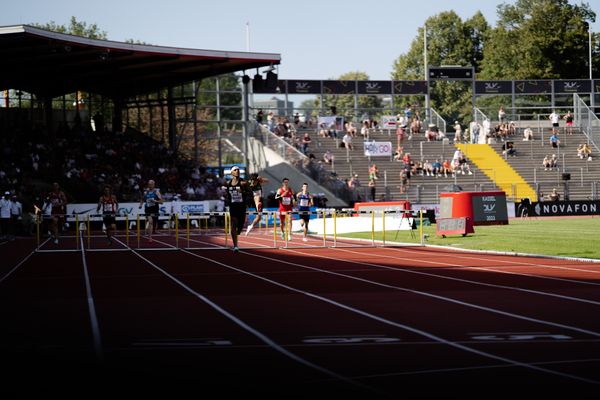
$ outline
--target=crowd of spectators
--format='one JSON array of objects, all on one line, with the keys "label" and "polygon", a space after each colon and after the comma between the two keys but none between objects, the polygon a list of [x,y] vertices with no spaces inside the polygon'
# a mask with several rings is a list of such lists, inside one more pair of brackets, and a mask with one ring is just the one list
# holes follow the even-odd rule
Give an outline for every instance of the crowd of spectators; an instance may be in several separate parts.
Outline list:
[{"label": "crowd of spectators", "polygon": [[218,189],[222,183],[218,177],[202,168],[194,167],[190,161],[178,158],[168,146],[134,130],[123,132],[105,132],[101,134],[82,129],[63,129],[53,137],[36,132],[24,132],[5,137],[0,158],[0,189],[10,191],[23,199],[29,211],[33,208],[33,204],[41,205],[42,197],[52,182],[58,182],[64,188],[70,202],[95,202],[104,185],[109,184],[120,202],[139,201],[142,190],[149,179],[155,180],[166,201],[178,193],[183,200],[215,199],[219,197]]}]

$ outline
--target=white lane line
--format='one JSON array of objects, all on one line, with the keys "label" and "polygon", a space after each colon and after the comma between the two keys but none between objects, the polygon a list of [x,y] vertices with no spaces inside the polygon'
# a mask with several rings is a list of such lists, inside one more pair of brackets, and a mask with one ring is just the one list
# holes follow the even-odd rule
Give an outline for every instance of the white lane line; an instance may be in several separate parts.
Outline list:
[{"label": "white lane line", "polygon": [[[30,253],[6,274],[0,278],[0,285],[5,280],[30,258],[32,255],[36,253],[35,249]],[[50,240],[48,237],[40,246],[40,247]]]},{"label": "white lane line", "polygon": [[[388,377],[408,375],[429,374],[456,372],[475,370],[503,368],[509,368],[513,366],[502,364],[495,364],[493,365],[485,365],[469,367],[450,368],[423,370],[411,371],[391,373],[353,376],[354,379],[368,379]],[[530,364],[537,366],[581,363],[598,362],[600,359],[594,359],[584,359],[562,360],[538,362],[533,362]]]},{"label": "white lane line", "polygon": [[99,360],[103,360],[103,354],[101,337],[99,325],[96,312],[95,307],[88,270],[84,246],[81,246],[81,253],[82,259],[87,302],[93,339],[94,350],[96,355]]},{"label": "white lane line", "polygon": [[143,256],[135,250],[131,249],[134,254],[146,262],[189,293],[197,298],[245,330],[253,335],[276,351],[293,360],[299,363],[322,373],[335,379],[363,389],[372,392],[378,392],[373,388],[354,381],[346,377],[311,362],[289,351],[277,343],[261,332],[255,329],[231,313],[227,311],[203,295],[197,292],[178,279]]},{"label": "white lane line", "polygon": [[[545,296],[558,298],[562,300],[566,300],[590,304],[600,306],[600,302],[592,300],[570,296],[562,295],[554,293],[503,285],[494,284],[437,274],[411,269],[404,269],[397,267],[393,267],[377,264],[359,262],[353,259],[353,263],[375,266],[379,268],[410,274],[427,276],[476,285],[508,290],[516,291]],[[414,262],[420,262],[433,264],[448,265],[447,263],[436,262],[430,261],[406,258],[401,258],[404,260]],[[395,260],[398,260],[398,257],[379,254],[374,255],[369,255],[369,257],[387,258]],[[336,249],[336,250],[353,254],[362,255],[364,256],[364,253],[343,249]],[[323,256],[316,256],[319,257],[330,258]]]},{"label": "white lane line", "polygon": [[[454,342],[448,340],[428,332],[375,315],[367,312],[308,291],[301,290],[261,276],[203,256],[184,250],[180,250],[183,252],[204,260],[208,262],[217,264],[275,285],[297,293],[303,294],[309,297],[314,298],[335,306],[363,316],[376,321],[408,331],[427,338],[467,352],[513,365],[546,373],[589,383],[600,384],[600,381],[597,381],[574,375],[551,370],[486,352],[482,351]],[[276,261],[282,263],[304,267],[299,264],[289,262],[268,257],[255,255],[244,251],[242,253]],[[387,287],[393,287],[341,274],[333,273],[335,275],[343,276],[354,279]],[[428,294],[407,289],[402,289],[410,292]],[[319,270],[319,269],[311,267],[305,267],[310,269]],[[440,296],[431,296],[438,298],[444,299]],[[322,272],[330,273],[327,270]]]},{"label": "white lane line", "polygon": [[[312,270],[346,278],[382,287],[416,294],[476,309],[527,321],[566,329],[589,335],[596,337],[600,337],[600,333],[581,328],[571,326],[512,313],[489,307],[482,306],[431,293],[382,283],[337,272],[321,269],[266,256],[257,254],[246,253],[253,256],[271,260],[277,262],[297,266],[301,268]],[[351,263],[380,267],[380,265],[368,263],[323,256],[315,255],[315,257]],[[297,251],[287,250],[287,251],[304,255],[308,254]]]},{"label": "white lane line", "polygon": [[[562,266],[544,264],[521,261],[515,261],[498,258],[494,259],[465,255],[451,254],[451,258],[458,258],[468,260],[486,261],[503,263],[506,264],[512,264],[518,267],[529,266],[550,269],[557,269],[570,271],[591,273],[595,274],[600,273],[600,270],[585,269]],[[415,254],[423,254],[411,250],[400,248],[389,248],[392,250],[399,252],[405,252]],[[522,275],[534,276],[538,276],[533,274],[524,274]],[[546,278],[543,276],[539,276],[540,278]],[[591,264],[592,267],[597,265]],[[441,258],[443,255],[439,254]],[[506,255],[502,256],[506,258]],[[473,268],[479,268],[478,266]],[[575,282],[581,282],[573,280]]]}]

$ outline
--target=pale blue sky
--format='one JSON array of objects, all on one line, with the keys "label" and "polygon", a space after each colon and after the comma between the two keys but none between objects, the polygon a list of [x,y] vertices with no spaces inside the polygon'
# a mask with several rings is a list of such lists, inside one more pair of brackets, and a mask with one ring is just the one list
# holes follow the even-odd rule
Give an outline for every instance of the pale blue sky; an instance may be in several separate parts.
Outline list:
[{"label": "pale blue sky", "polygon": [[[71,16],[90,24],[95,23],[107,33],[110,40],[122,41],[132,39],[158,45],[232,51],[246,51],[246,23],[249,23],[250,51],[282,54],[282,63],[279,69],[280,79],[330,79],[350,71],[364,71],[374,80],[389,80],[393,62],[400,54],[407,52],[420,27],[429,16],[452,9],[463,19],[470,17],[479,9],[492,26],[497,20],[496,6],[504,2],[511,3],[515,1],[431,0],[406,1],[392,0],[347,0],[341,1],[311,0],[296,1],[198,0],[146,0],[142,2],[107,0],[94,1],[78,0],[0,0],[0,26],[26,24],[34,22],[43,24],[51,21],[67,25]],[[591,28],[596,32],[600,31],[600,0],[591,0],[587,2],[599,16]]]}]

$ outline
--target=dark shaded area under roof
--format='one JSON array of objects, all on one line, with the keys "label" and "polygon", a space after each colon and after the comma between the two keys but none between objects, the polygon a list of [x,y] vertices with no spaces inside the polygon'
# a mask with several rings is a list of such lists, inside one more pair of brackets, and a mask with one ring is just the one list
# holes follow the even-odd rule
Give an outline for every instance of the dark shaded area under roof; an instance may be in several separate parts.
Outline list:
[{"label": "dark shaded area under roof", "polygon": [[0,27],[0,89],[18,89],[44,97],[55,97],[80,90],[116,98],[124,98],[139,94],[149,93],[166,87],[221,74],[279,64],[281,60],[280,54],[217,51],[134,44],[112,41],[91,39],[48,31],[24,25]]}]

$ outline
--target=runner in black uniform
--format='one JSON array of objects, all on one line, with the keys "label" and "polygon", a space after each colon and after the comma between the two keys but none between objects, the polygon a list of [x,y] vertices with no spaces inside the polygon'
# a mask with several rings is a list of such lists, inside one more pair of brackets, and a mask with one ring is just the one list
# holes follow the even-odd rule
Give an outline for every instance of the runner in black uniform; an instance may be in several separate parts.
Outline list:
[{"label": "runner in black uniform", "polygon": [[242,231],[246,216],[246,206],[248,198],[253,195],[250,193],[248,183],[240,178],[240,168],[234,165],[231,170],[232,179],[226,183],[225,187],[227,204],[228,205],[231,218],[231,227],[230,227],[233,244],[233,251],[235,252],[239,251],[238,244],[238,237]]}]

